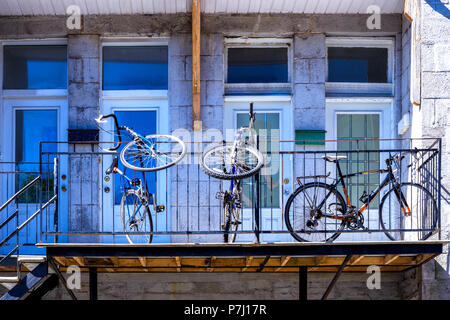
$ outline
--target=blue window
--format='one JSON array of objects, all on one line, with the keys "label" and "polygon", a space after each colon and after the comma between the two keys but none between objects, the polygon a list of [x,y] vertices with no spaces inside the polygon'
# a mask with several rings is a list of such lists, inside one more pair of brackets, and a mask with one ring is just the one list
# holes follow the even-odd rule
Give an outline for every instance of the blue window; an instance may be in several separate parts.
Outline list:
[{"label": "blue window", "polygon": [[227,83],[288,83],[288,48],[228,48],[227,69]]},{"label": "blue window", "polygon": [[368,83],[386,83],[388,76],[388,48],[373,48],[351,47],[328,47],[328,82],[345,82]]},{"label": "blue window", "polygon": [[[21,173],[16,174],[16,190],[18,190],[34,179],[40,172],[40,142],[46,142],[57,141],[57,110],[15,110],[15,152],[16,170]],[[42,151],[47,155],[42,157],[43,201],[47,201],[53,192],[53,179],[52,175],[53,169],[53,158],[52,154],[55,154],[57,150],[56,143],[46,143],[42,145]],[[18,202],[39,202],[37,190],[33,189],[20,198]]]},{"label": "blue window", "polygon": [[103,49],[103,90],[168,90],[168,50],[167,46],[105,46]]},{"label": "blue window", "polygon": [[[115,114],[120,125],[129,127],[138,133],[146,136],[152,134],[156,134],[157,129],[156,124],[157,119],[155,111],[147,110],[149,111],[116,111]],[[155,193],[156,175],[155,171],[146,173],[130,170],[123,166],[119,160],[119,169],[125,173],[128,177],[132,179],[136,178],[144,181],[144,176],[150,193]],[[115,187],[114,201],[116,205],[119,205],[122,197],[122,193],[123,181],[116,176],[114,181]],[[116,152],[120,152],[125,145],[123,144]]]},{"label": "blue window", "polygon": [[9,45],[4,47],[4,58],[3,89],[67,89],[67,48],[63,45],[55,45],[51,46],[45,45]]}]

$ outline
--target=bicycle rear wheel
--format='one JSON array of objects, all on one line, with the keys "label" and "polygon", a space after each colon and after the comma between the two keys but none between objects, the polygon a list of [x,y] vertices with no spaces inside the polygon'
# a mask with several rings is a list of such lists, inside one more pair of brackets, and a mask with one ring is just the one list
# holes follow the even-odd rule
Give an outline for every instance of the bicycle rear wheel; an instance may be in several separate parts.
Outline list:
[{"label": "bicycle rear wheel", "polygon": [[[438,212],[436,202],[432,194],[421,185],[412,183],[402,183],[397,187],[393,187],[385,194],[381,200],[379,208],[379,215],[380,225],[387,237],[391,240],[424,240],[430,237],[436,228]],[[399,198],[402,202],[403,206],[400,205]]]},{"label": "bicycle rear wheel", "polygon": [[121,220],[124,233],[125,232],[127,240],[132,244],[147,243],[151,243],[153,238],[153,223],[150,210],[147,204],[142,203],[142,202],[135,190],[128,190],[126,194],[123,195],[121,202],[120,208]]},{"label": "bicycle rear wheel", "polygon": [[333,241],[338,237],[345,226],[345,222],[341,216],[345,214],[347,206],[342,196],[333,186],[319,182],[313,182],[301,186],[295,190],[286,203],[284,215],[287,228],[295,239],[300,242],[329,242]]},{"label": "bicycle rear wheel", "polygon": [[[225,220],[223,225],[224,233],[224,243],[234,243],[237,235],[236,232],[238,228],[239,214],[239,208],[234,208],[232,202],[228,201],[227,200],[224,204],[224,220]],[[229,232],[229,231],[234,231],[230,233]]]},{"label": "bicycle rear wheel", "polygon": [[136,139],[128,143],[123,149],[120,154],[121,162],[128,168],[139,171],[150,172],[166,169],[176,164],[182,160],[186,153],[186,147],[184,142],[177,137],[170,135],[156,134],[146,136],[144,140],[140,139]]},{"label": "bicycle rear wheel", "polygon": [[234,143],[224,143],[226,144],[215,145],[205,150],[201,158],[200,166],[205,173],[213,177],[224,180],[237,180],[247,178],[256,174],[261,168],[263,166],[264,160],[262,153],[258,150],[250,146],[234,147]]}]

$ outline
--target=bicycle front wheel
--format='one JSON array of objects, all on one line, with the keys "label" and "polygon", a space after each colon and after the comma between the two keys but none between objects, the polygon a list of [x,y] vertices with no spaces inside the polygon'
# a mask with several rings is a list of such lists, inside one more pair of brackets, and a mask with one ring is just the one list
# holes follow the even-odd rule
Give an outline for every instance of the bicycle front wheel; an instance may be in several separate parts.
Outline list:
[{"label": "bicycle front wheel", "polygon": [[387,237],[391,240],[424,240],[430,237],[436,228],[438,212],[436,202],[431,192],[426,189],[421,185],[412,183],[403,183],[398,186],[395,186],[386,193],[381,200],[379,208],[379,215],[380,225]]},{"label": "bicycle front wheel", "polygon": [[262,153],[258,150],[250,146],[235,147],[233,143],[224,143],[226,144],[215,145],[205,150],[201,158],[200,166],[205,173],[213,177],[224,180],[237,180],[250,177],[256,174],[261,168],[263,166],[264,160]]},{"label": "bicycle front wheel", "polygon": [[134,170],[148,172],[156,171],[166,169],[180,162],[186,154],[186,147],[184,142],[177,137],[170,135],[156,134],[146,136],[145,140],[141,139],[136,139],[128,143],[123,149],[120,154],[121,161],[125,167]]},{"label": "bicycle front wheel", "polygon": [[342,216],[345,214],[347,206],[341,194],[333,186],[319,182],[313,182],[301,186],[295,190],[286,203],[284,215],[287,228],[296,241],[305,242],[327,242],[334,241],[339,235],[345,226],[345,222]]},{"label": "bicycle front wheel", "polygon": [[130,244],[140,244],[151,243],[153,236],[153,224],[150,210],[147,204],[143,204],[135,190],[128,190],[126,194],[123,195],[121,202],[120,209],[121,219],[123,230],[126,235],[126,237]]}]

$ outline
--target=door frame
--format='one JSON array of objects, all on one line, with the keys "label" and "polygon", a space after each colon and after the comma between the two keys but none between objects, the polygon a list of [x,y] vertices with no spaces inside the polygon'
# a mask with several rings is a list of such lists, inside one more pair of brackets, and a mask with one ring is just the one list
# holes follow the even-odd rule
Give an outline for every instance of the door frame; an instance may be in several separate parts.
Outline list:
[{"label": "door frame", "polygon": [[[157,92],[137,90],[127,90],[131,92],[115,91],[105,91],[102,98],[101,109],[101,114],[107,114],[119,111],[156,111],[156,122],[157,126],[156,131],[159,134],[170,134],[169,117],[169,106],[168,102],[167,91],[157,91]],[[156,178],[158,182],[156,185],[156,191],[157,203],[165,206],[163,223],[158,220],[157,225],[154,219],[154,230],[157,231],[158,226],[170,230],[170,196],[170,171],[164,170],[156,171]],[[108,187],[113,191],[114,183],[114,179],[107,181],[104,180],[105,172],[100,172],[102,182],[99,186],[99,191],[102,195],[101,206],[103,214],[98,217],[104,221],[99,221],[100,225],[111,228],[115,231],[122,231],[117,229],[117,222],[107,221],[102,217],[111,209],[115,217],[119,214],[118,218],[120,219],[120,210],[117,205],[114,205],[114,192],[105,193],[103,188]],[[157,235],[153,237],[153,242],[170,242],[170,236],[166,235]],[[111,141],[111,137],[105,132],[100,130],[100,141]],[[102,168],[106,169],[109,163],[105,163]],[[103,161],[107,160],[108,156],[103,156]],[[114,238],[114,242],[123,237]],[[111,127],[112,130],[113,123],[108,122]],[[107,242],[108,237],[104,237]]]},{"label": "door frame", "polygon": [[[11,163],[8,167],[10,171],[14,171],[16,134],[15,130],[16,116],[15,110],[57,110],[57,141],[67,141],[68,117],[67,90],[31,90],[26,90],[27,94],[13,90],[4,91],[2,106],[2,118],[3,130],[1,130],[2,138],[1,137],[2,145],[1,161]],[[68,198],[66,193],[58,191],[58,202],[59,230],[63,231],[67,230],[68,224],[67,210]],[[67,172],[67,163],[60,160],[58,169],[59,174],[58,181],[61,181],[61,176]],[[6,187],[7,181],[2,178],[1,187],[4,191],[8,186],[9,190],[15,190],[15,182],[13,181]],[[42,252],[42,250],[35,248],[24,248],[21,253],[30,254]],[[57,143],[57,153],[63,153],[68,151],[66,144]],[[2,191],[1,202],[7,201],[6,196]],[[39,204],[35,204],[35,209],[38,210]],[[40,235],[36,235],[36,240],[40,239]],[[66,239],[64,235],[61,239],[60,240]]]},{"label": "door frame", "polygon": [[[337,150],[337,114],[380,114],[380,139],[391,139],[395,138],[395,131],[396,127],[393,122],[394,117],[394,100],[390,98],[326,98],[326,150]],[[343,233],[338,239],[338,241],[352,241],[375,240],[386,240],[384,234],[380,233],[375,234],[359,233]],[[378,222],[378,209],[370,209],[364,214],[366,218],[371,225]],[[380,144],[379,149],[391,149],[395,147],[394,140],[380,140]],[[335,168],[333,164],[326,162],[326,171],[335,174]],[[380,160],[388,157],[388,153],[380,153]],[[379,196],[381,198],[388,190],[385,188]],[[380,183],[383,178],[380,174]],[[380,167],[384,162],[380,161]]]},{"label": "door frame", "polygon": [[[280,151],[292,151],[294,146],[294,121],[292,103],[292,99],[290,95],[262,96],[255,96],[228,96],[224,98],[223,119],[223,125],[226,140],[234,140],[234,134],[226,133],[229,129],[236,130],[237,120],[237,113],[243,113],[248,112],[250,103],[253,102],[254,112],[276,112],[280,113],[280,140],[290,142],[284,142],[279,144]],[[293,189],[293,161],[289,159],[289,156],[283,156],[280,177],[280,207],[276,208],[261,208],[261,231],[265,230],[264,224],[272,221],[275,214],[280,219],[277,223],[279,227],[275,227],[271,224],[269,228],[274,228],[274,231],[286,231],[282,214],[284,210],[284,206]],[[261,240],[270,242],[277,241],[290,241],[291,237],[288,233],[272,234],[264,234],[261,235]],[[237,240],[245,241],[250,240],[253,235],[248,236],[244,235],[238,235]],[[243,216],[251,216],[247,209],[243,209]],[[287,178],[288,183],[284,183]]]}]

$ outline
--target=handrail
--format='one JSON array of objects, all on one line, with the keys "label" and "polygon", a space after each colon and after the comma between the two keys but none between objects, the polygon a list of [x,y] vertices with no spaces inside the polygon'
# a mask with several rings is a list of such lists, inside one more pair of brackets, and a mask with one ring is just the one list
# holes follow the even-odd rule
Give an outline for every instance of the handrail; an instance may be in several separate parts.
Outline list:
[{"label": "handrail", "polygon": [[30,182],[17,192],[3,204],[0,208],[0,212],[5,208],[13,201],[22,194],[26,191],[33,185],[42,178],[40,177],[42,176],[38,176]]}]

